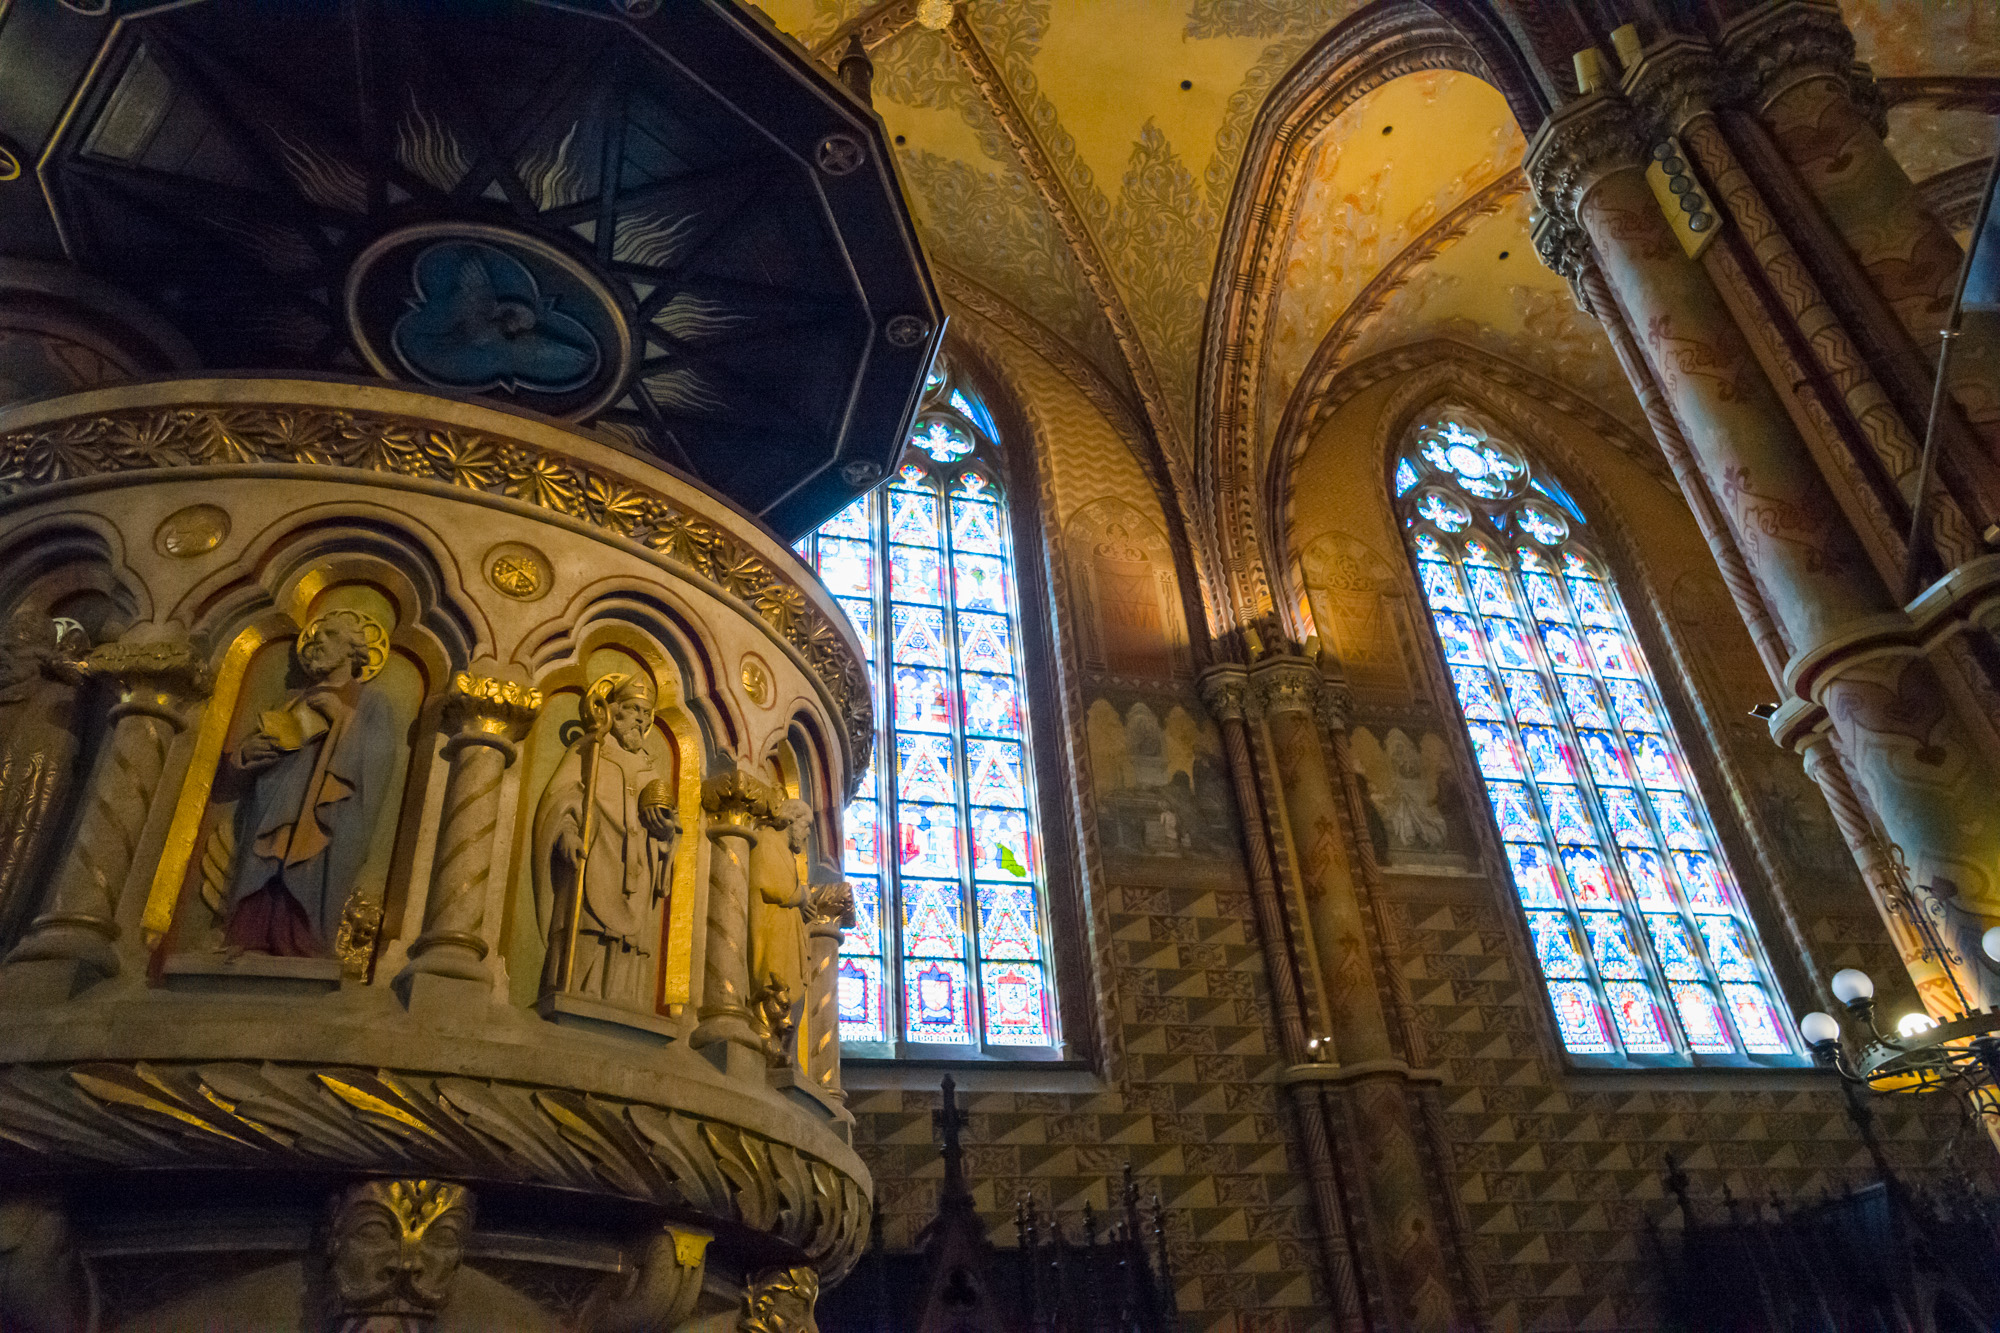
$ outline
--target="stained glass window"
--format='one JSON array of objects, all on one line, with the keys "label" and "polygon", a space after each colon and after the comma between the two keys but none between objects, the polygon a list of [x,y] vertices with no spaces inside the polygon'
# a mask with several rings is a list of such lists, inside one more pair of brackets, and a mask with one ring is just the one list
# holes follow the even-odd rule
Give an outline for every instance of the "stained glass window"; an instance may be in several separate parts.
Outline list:
[{"label": "stained glass window", "polygon": [[1610,573],[1590,548],[1585,516],[1563,487],[1538,477],[1522,455],[1468,420],[1446,418],[1423,425],[1396,467],[1393,487],[1423,593],[1487,794],[1562,1041],[1577,1056],[1644,1063],[1738,1062],[1797,1057],[1762,950]]},{"label": "stained glass window", "polygon": [[855,889],[857,925],[845,935],[837,977],[841,1039],[868,1051],[934,1056],[981,1050],[1001,1055],[1057,1046],[1057,1016],[1047,939],[1047,914],[1020,654],[1019,618],[1006,502],[995,475],[993,422],[980,399],[940,361],[929,380],[904,464],[882,489],[856,500],[801,542],[799,550],[846,611],[868,652],[878,700],[876,760],[846,812],[846,874]]}]

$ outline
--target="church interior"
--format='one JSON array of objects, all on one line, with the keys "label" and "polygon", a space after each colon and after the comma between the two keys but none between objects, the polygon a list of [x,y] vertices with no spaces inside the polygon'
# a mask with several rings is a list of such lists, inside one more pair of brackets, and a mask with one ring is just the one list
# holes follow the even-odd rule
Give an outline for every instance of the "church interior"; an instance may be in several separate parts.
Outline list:
[{"label": "church interior", "polygon": [[2000,7],[1967,0],[345,0],[0,0],[0,1330],[1333,1333],[2000,1328]]}]

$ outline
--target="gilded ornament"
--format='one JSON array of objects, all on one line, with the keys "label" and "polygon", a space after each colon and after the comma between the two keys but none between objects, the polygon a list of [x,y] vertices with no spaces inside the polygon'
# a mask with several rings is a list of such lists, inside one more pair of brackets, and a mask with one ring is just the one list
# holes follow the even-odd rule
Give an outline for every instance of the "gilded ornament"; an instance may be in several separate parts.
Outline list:
[{"label": "gilded ornament", "polygon": [[228,535],[231,529],[231,521],[226,511],[216,505],[203,503],[188,506],[176,511],[161,522],[156,530],[154,542],[157,550],[164,555],[181,558],[193,558],[214,550]]},{"label": "gilded ornament", "polygon": [[427,1322],[445,1307],[473,1226],[475,1200],[464,1185],[425,1179],[370,1180],[349,1189],[332,1205],[328,1245],[328,1267],[335,1309],[344,1330],[404,1329],[408,1323],[383,1321],[414,1318]]},{"label": "gilded ornament", "polygon": [[820,1288],[820,1274],[810,1266],[770,1270],[754,1278],[746,1285],[744,1310],[738,1325],[739,1333],[818,1333],[813,1311]]},{"label": "gilded ornament", "polygon": [[488,581],[503,594],[521,601],[535,601],[547,593],[553,582],[553,570],[547,558],[532,546],[517,541],[498,544],[488,552],[484,561]]},{"label": "gilded ornament", "polygon": [[742,660],[739,676],[742,687],[747,697],[761,708],[769,709],[775,704],[775,690],[769,668],[756,653],[747,653]]}]

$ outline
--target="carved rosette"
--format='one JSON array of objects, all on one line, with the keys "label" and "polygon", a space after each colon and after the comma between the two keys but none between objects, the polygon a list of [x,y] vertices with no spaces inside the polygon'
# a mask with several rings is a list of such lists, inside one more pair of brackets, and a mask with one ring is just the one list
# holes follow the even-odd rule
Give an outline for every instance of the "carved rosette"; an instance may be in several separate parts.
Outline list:
[{"label": "carved rosette", "polygon": [[749,608],[796,652],[820,682],[843,722],[853,780],[867,769],[874,734],[871,697],[865,668],[838,627],[786,573],[724,527],[663,493],[552,450],[482,432],[404,416],[310,406],[217,404],[157,406],[58,419],[0,435],[0,498],[22,495],[80,478],[138,471],[278,465],[348,468],[452,486],[529,505],[594,526],[674,562],[696,579]]},{"label": "carved rosette", "polygon": [[498,1181],[590,1194],[606,1193],[767,1233],[834,1281],[851,1267],[865,1243],[870,1215],[866,1181],[846,1168],[741,1126],[658,1104],[505,1080],[269,1062],[193,1064],[103,1062],[64,1067],[12,1067],[0,1083],[0,1170],[29,1175],[62,1164],[129,1170],[157,1168],[166,1150],[177,1167],[357,1173]]}]

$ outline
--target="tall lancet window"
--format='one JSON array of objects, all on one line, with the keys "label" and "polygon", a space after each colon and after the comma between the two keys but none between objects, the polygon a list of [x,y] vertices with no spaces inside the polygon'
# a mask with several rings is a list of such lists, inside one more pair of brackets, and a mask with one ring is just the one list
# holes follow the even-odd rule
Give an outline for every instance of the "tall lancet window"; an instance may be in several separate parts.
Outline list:
[{"label": "tall lancet window", "polygon": [[1788,1063],[1797,1053],[1778,1009],[1767,963],[1611,573],[1591,543],[1584,513],[1558,484],[1537,474],[1523,456],[1466,419],[1446,417],[1421,426],[1394,471],[1396,502],[1565,1047],[1586,1061],[1652,1064]]},{"label": "tall lancet window", "polygon": [[1021,655],[1021,635],[1009,518],[992,419],[972,388],[954,377],[941,359],[931,375],[903,464],[887,484],[828,520],[799,547],[846,611],[868,651],[877,699],[876,760],[845,814],[845,872],[856,890],[857,922],[843,944],[838,987],[841,1039],[860,1055],[1024,1055],[1059,1042]]}]

